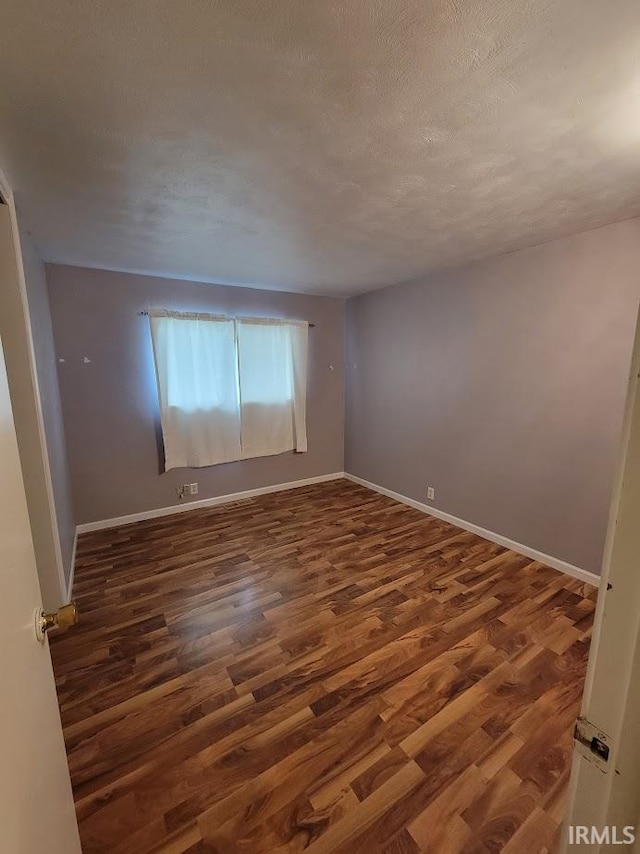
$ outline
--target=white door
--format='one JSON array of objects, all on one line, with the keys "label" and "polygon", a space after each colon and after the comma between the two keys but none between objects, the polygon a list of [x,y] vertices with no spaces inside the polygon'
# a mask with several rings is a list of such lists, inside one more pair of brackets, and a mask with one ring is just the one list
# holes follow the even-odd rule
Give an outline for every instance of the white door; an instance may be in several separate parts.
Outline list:
[{"label": "white door", "polygon": [[2,608],[0,619],[0,755],[3,761],[0,776],[0,851],[10,854],[78,854],[80,846],[48,642],[41,643],[36,639],[34,613],[41,604],[41,599],[8,386],[2,344],[0,340],[0,601]]},{"label": "white door", "polygon": [[[587,723],[581,728],[585,735],[584,744],[575,747],[568,811],[565,823],[563,850],[586,852],[640,850],[640,379],[640,326],[639,322],[630,374],[619,470],[614,490],[593,637],[581,714]],[[594,736],[597,740],[590,748],[589,742]],[[631,839],[635,835],[635,847]]]}]

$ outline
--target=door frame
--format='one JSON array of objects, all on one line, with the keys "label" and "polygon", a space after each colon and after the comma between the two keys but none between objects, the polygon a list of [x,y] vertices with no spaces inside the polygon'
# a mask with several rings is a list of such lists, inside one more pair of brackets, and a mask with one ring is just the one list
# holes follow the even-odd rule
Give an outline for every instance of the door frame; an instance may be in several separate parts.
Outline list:
[{"label": "door frame", "polygon": [[28,347],[29,367],[34,394],[38,431],[43,464],[47,503],[49,511],[51,530],[54,547],[56,573],[60,590],[60,602],[66,602],[70,600],[73,577],[73,566],[70,577],[68,590],[66,582],[51,470],[49,451],[44,422],[40,389],[36,366],[36,360],[23,259],[14,193],[5,172],[0,164],[0,195],[9,209],[14,250],[16,257],[20,294],[25,322]]},{"label": "door frame", "polygon": [[[640,712],[637,670],[640,666],[640,520],[640,316],[639,312],[631,362],[617,473],[614,485],[590,652],[580,715],[605,734],[610,753],[603,770],[574,745],[573,762],[561,848],[562,853],[573,849],[569,837],[569,825],[593,826],[602,829],[609,825],[634,825],[636,829],[636,843],[640,842],[640,815],[636,812],[640,799],[640,780],[635,765],[640,758],[640,746],[631,731],[637,728]],[[608,845],[594,842],[579,844],[580,851],[591,852],[610,850]],[[618,838],[623,834],[619,826]]]}]

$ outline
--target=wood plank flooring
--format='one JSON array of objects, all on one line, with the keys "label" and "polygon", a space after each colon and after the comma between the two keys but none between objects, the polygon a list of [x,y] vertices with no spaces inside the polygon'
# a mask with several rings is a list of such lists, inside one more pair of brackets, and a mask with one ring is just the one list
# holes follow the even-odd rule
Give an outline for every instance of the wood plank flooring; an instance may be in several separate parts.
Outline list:
[{"label": "wood plank flooring", "polygon": [[199,510],[82,536],[78,545],[75,591],[81,614],[80,627],[52,639],[52,651],[84,853],[235,852],[445,852],[525,854],[556,850],[569,772],[572,725],[579,708],[596,594],[595,588],[347,481],[335,481],[207,510]]}]

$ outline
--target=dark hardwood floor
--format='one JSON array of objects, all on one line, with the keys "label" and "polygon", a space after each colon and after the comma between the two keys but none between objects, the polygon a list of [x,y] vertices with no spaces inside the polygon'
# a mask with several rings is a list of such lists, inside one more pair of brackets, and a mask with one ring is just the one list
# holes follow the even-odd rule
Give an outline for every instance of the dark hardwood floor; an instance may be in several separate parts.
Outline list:
[{"label": "dark hardwood floor", "polygon": [[533,561],[351,483],[336,481],[212,509],[195,511],[81,536],[78,547],[75,591],[82,623],[51,643],[84,852],[313,852],[539,852],[556,850],[570,766],[571,732],[582,691],[596,590]]}]

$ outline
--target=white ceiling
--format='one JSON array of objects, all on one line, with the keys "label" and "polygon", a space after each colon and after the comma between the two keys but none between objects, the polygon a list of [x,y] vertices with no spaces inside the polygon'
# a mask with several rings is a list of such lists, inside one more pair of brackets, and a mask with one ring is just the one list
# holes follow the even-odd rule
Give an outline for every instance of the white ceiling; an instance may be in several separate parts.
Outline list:
[{"label": "white ceiling", "polygon": [[640,4],[634,0],[180,0],[4,0],[0,41],[0,158],[44,258],[54,261],[296,291],[348,295],[417,277],[441,267],[510,250],[640,214]]}]

